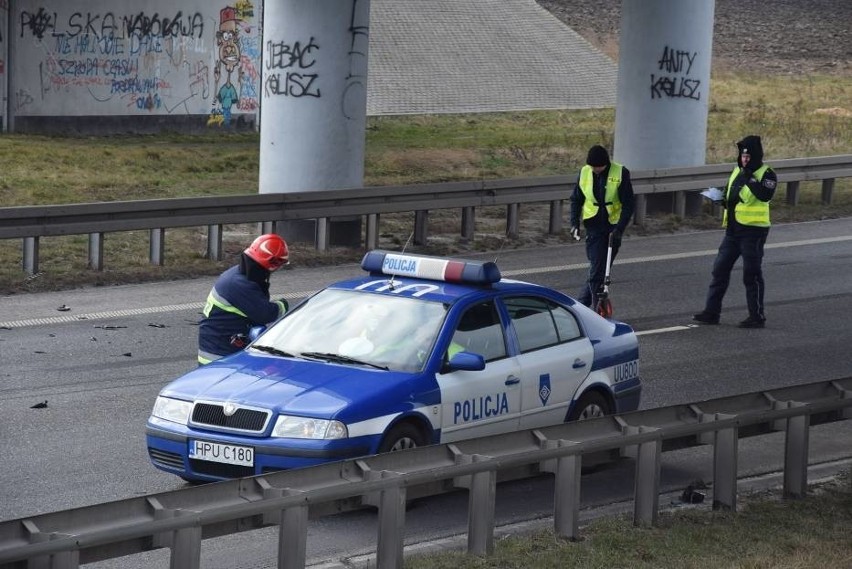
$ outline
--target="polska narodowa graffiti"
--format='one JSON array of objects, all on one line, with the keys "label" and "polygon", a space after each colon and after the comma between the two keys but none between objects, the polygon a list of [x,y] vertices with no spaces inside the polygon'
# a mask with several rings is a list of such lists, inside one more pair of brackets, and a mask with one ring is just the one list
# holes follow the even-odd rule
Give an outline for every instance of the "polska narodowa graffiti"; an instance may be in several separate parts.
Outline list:
[{"label": "polska narodowa graffiti", "polygon": [[109,3],[109,9],[98,11],[91,2],[53,1],[19,2],[16,15],[7,13],[15,41],[14,59],[15,85],[10,111],[20,115],[60,116],[125,115],[139,114],[173,116],[193,115],[209,127],[229,127],[237,115],[256,115],[259,106],[261,35],[258,10],[251,1],[244,0],[218,5],[201,1],[180,3],[146,2],[143,10],[134,10],[139,5],[128,2]]}]

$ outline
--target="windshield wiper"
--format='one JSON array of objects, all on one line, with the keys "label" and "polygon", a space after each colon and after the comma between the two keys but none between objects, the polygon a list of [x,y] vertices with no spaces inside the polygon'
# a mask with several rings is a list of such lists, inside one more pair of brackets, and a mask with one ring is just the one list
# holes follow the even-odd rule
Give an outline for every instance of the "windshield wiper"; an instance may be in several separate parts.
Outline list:
[{"label": "windshield wiper", "polygon": [[292,354],[282,350],[276,348],[272,346],[252,344],[248,347],[255,349],[275,355],[285,357],[297,357]]},{"label": "windshield wiper", "polygon": [[324,352],[304,352],[300,354],[302,357],[313,358],[317,358],[336,363],[340,363],[360,365],[368,366],[387,371],[389,369],[387,366],[376,364],[339,354]]}]

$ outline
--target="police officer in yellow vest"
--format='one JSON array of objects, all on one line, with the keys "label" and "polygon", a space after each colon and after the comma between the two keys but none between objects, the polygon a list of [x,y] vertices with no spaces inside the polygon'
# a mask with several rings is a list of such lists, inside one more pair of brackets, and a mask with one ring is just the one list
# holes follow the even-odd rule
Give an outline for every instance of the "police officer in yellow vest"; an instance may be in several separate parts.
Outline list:
[{"label": "police officer in yellow vest", "polygon": [[613,262],[620,247],[623,234],[634,212],[634,195],[629,170],[622,165],[611,161],[608,152],[603,146],[595,145],[588,152],[586,164],[581,170],[571,198],[570,222],[572,235],[579,240],[581,221],[586,233],[586,251],[590,264],[587,282],[579,292],[577,299],[587,306],[595,306],[596,296],[602,288],[606,270],[607,253],[610,233],[612,236],[613,247],[612,258]]},{"label": "police officer in yellow vest", "polygon": [[749,316],[738,324],[742,328],[763,328],[765,324],[764,303],[764,281],[762,273],[762,262],[765,244],[770,228],[770,202],[777,187],[777,176],[769,166],[763,163],[763,148],[760,136],[750,135],[737,142],[738,154],[738,163],[731,173],[726,187],[723,222],[726,231],[715,261],[704,310],[693,317],[696,321],[706,324],[719,324],[722,301],[728,287],[733,267],[739,257],[743,258],[743,277]]}]

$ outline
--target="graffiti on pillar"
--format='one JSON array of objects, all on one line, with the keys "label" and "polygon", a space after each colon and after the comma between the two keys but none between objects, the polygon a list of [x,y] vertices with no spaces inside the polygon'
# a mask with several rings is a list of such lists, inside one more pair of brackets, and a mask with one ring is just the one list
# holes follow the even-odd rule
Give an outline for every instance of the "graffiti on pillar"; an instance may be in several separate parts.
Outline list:
[{"label": "graffiti on pillar", "polygon": [[657,62],[658,73],[651,73],[651,99],[666,98],[683,98],[697,100],[701,100],[701,80],[691,76],[693,64],[699,53],[683,50],[678,50],[667,45],[665,46],[661,55]]},{"label": "graffiti on pillar", "polygon": [[366,91],[367,79],[366,75],[369,44],[369,6],[362,0],[353,0],[349,26],[350,46],[348,55],[349,69],[346,79],[341,102],[343,116],[347,119],[363,116],[363,96]]},{"label": "graffiti on pillar", "polygon": [[275,96],[287,96],[295,98],[308,97],[321,98],[321,93],[318,82],[318,74],[310,70],[316,63],[316,53],[320,48],[312,35],[307,42],[296,41],[291,43],[281,40],[270,39],[266,41],[264,64],[268,74],[264,83],[264,92],[266,97]]},{"label": "graffiti on pillar", "polygon": [[226,6],[219,11],[219,19],[216,40],[217,57],[214,67],[214,94],[213,106],[208,121],[208,125],[230,126],[234,108],[240,111],[256,111],[258,107],[258,96],[254,86],[259,75],[253,62],[259,57],[258,48],[258,34],[253,33],[253,27],[248,23],[254,18],[254,7],[250,1],[240,0],[232,6]]}]

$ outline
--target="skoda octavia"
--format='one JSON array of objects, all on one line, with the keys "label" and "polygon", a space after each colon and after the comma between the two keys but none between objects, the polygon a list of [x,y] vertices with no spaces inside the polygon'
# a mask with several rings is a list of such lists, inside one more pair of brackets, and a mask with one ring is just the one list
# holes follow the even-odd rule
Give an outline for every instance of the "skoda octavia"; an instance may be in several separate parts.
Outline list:
[{"label": "skoda octavia", "polygon": [[378,453],[546,426],[573,420],[636,410],[641,394],[637,337],[627,324],[603,318],[565,294],[542,286],[503,278],[495,263],[375,251],[368,252],[361,263],[366,274],[334,284],[312,295],[266,329],[253,334],[253,340],[243,351],[200,367],[169,383],[156,398],[146,429],[149,457],[155,467],[192,481],[210,481],[254,475]]}]

